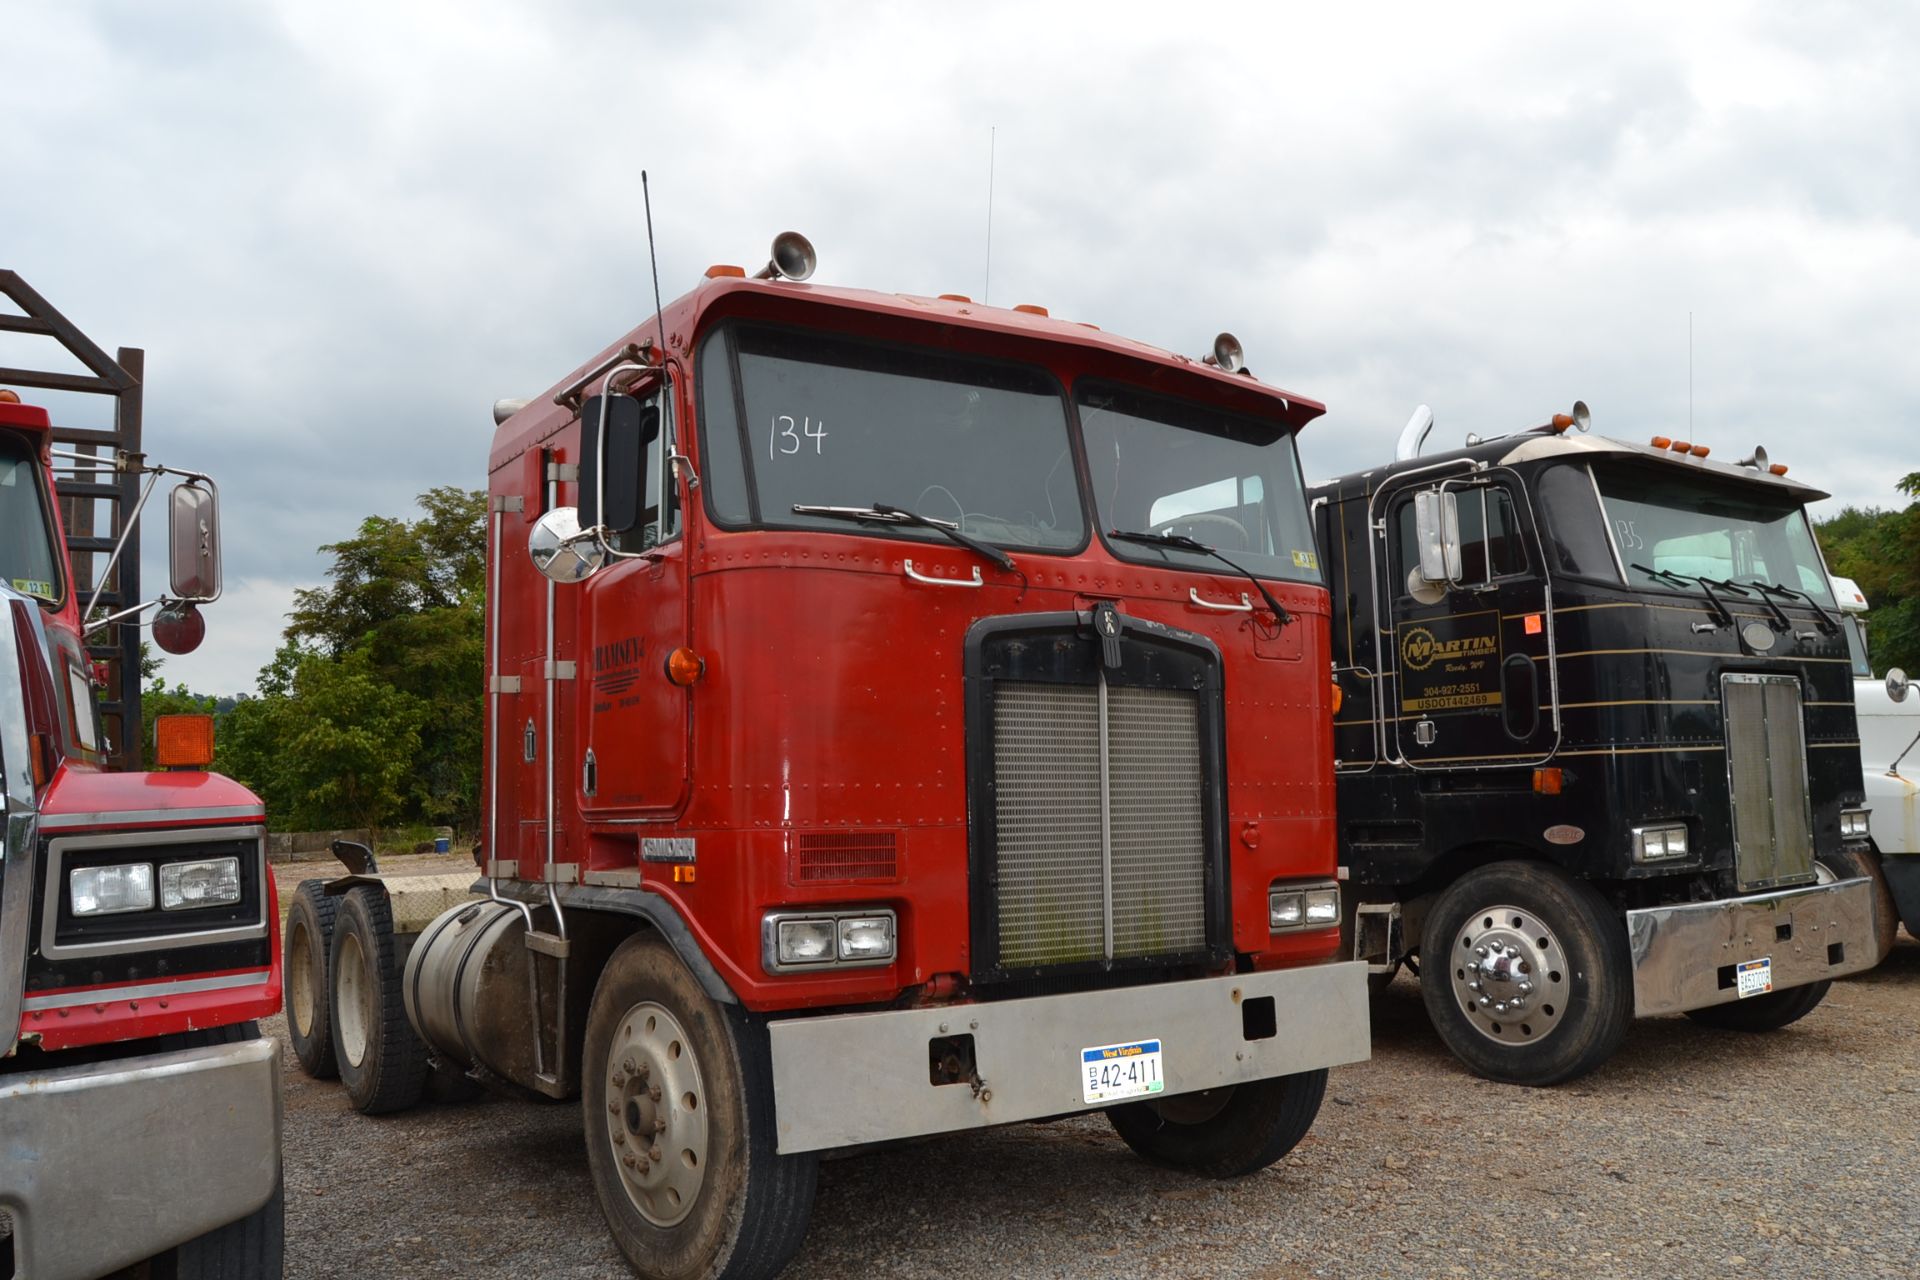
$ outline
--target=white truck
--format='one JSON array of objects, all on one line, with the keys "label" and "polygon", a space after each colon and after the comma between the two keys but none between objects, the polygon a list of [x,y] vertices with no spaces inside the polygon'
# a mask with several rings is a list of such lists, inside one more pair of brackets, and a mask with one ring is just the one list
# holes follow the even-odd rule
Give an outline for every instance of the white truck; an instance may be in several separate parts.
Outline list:
[{"label": "white truck", "polygon": [[1838,576],[1831,578],[1853,664],[1855,698],[1861,743],[1863,780],[1880,891],[1878,915],[1883,952],[1892,945],[1897,928],[1903,924],[1910,936],[1920,938],[1920,697],[1910,697],[1910,680],[1897,667],[1875,677],[1861,619],[1870,606],[1856,582]]}]

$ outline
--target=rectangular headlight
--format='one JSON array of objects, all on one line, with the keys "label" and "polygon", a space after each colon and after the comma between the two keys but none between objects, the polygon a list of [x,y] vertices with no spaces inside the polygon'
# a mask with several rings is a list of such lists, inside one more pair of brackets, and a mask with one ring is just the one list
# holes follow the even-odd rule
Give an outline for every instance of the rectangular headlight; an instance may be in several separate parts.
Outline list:
[{"label": "rectangular headlight", "polygon": [[1339,892],[1337,888],[1310,890],[1304,894],[1306,923],[1311,926],[1337,924],[1340,917]]},{"label": "rectangular headlight", "polygon": [[1689,852],[1687,828],[1683,825],[1664,825],[1635,828],[1633,835],[1633,858],[1640,863],[1687,858]]},{"label": "rectangular headlight", "polygon": [[152,909],[154,903],[154,885],[153,866],[145,862],[72,869],[69,874],[70,903],[75,916],[93,916]]},{"label": "rectangular headlight", "polygon": [[806,965],[832,962],[835,958],[835,921],[829,917],[788,919],[778,922],[776,957],[781,965]]},{"label": "rectangular headlight", "polygon": [[1270,928],[1277,930],[1296,928],[1305,922],[1305,911],[1304,894],[1298,891],[1269,890]]},{"label": "rectangular headlight", "polygon": [[1868,838],[1870,834],[1870,811],[1866,809],[1854,809],[1841,811],[1841,833],[1843,838],[1852,839]]},{"label": "rectangular headlight", "polygon": [[238,857],[226,857],[217,859],[162,864],[159,877],[160,905],[165,910],[181,910],[237,903],[242,898]]},{"label": "rectangular headlight", "polygon": [[889,959],[895,954],[894,919],[888,915],[841,917],[838,922],[838,959],[852,962]]}]

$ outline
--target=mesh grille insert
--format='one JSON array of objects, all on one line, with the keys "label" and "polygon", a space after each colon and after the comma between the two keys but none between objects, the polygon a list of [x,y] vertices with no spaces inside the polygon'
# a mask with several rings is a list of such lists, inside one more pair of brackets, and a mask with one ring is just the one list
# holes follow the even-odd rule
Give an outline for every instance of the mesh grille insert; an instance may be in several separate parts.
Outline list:
[{"label": "mesh grille insert", "polygon": [[894,832],[814,832],[797,834],[791,856],[791,878],[795,884],[838,883],[893,880],[897,877],[897,838]]},{"label": "mesh grille insert", "polygon": [[[1199,952],[1207,943],[1205,822],[1199,699],[1192,693],[1125,687],[1107,687],[1106,762],[1103,780],[1100,687],[1003,681],[996,687],[993,731],[999,963],[1014,968]],[[1111,898],[1111,952],[1108,948],[1108,894]]]},{"label": "mesh grille insert", "polygon": [[1729,676],[1723,677],[1723,703],[1738,885],[1744,890],[1769,886],[1811,873],[1813,848],[1807,786],[1803,714],[1798,681],[1790,677]]}]

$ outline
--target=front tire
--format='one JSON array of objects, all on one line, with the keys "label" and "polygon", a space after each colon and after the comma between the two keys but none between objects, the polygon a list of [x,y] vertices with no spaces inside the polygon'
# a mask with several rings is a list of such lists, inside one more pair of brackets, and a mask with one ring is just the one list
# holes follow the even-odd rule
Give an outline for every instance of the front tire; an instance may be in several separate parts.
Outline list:
[{"label": "front tire", "polygon": [[280,1280],[284,1271],[284,1188],[278,1184],[266,1204],[251,1214],[187,1242],[152,1260],[148,1265],[150,1280]]},{"label": "front tire", "polygon": [[1836,880],[1867,878],[1872,884],[1874,900],[1874,920],[1877,933],[1875,963],[1883,962],[1892,950],[1900,923],[1896,908],[1877,853],[1843,848],[1818,858],[1818,866]]},{"label": "front tire", "polygon": [[339,1073],[333,1044],[328,955],[339,900],[325,895],[321,881],[303,881],[293,893],[284,930],[283,957],[287,1026],[292,1048],[303,1071],[313,1079],[332,1079]]},{"label": "front tire", "polygon": [[1831,987],[1831,981],[1820,981],[1801,986],[1689,1011],[1685,1016],[1703,1025],[1719,1029],[1756,1033],[1777,1030],[1803,1018],[1822,1002]]},{"label": "front tire", "polygon": [[629,939],[613,954],[596,985],[588,1016],[582,1065],[582,1109],[587,1155],[595,1189],[615,1242],[638,1273],[650,1280],[758,1280],[776,1275],[797,1252],[806,1231],[816,1188],[818,1156],[776,1154],[770,1060],[765,1027],[709,999],[669,945],[650,933]]},{"label": "front tire", "polygon": [[1238,1178],[1266,1168],[1290,1152],[1308,1132],[1321,1107],[1329,1074],[1326,1068],[1292,1075],[1224,1087],[1148,1102],[1129,1103],[1109,1108],[1106,1113],[1115,1131],[1134,1152],[1154,1163],[1213,1178]]},{"label": "front tire", "polygon": [[408,1023],[402,999],[402,966],[396,955],[390,904],[383,890],[363,884],[339,899],[329,960],[333,1044],[340,1077],[355,1108],[365,1114],[384,1114],[412,1107],[422,1096],[428,1072],[427,1051]]},{"label": "front tire", "polygon": [[1592,1071],[1618,1051],[1632,1014],[1632,976],[1624,929],[1597,890],[1551,867],[1511,860],[1482,867],[1466,875],[1442,892],[1428,915],[1422,937],[1421,992],[1433,1025],[1449,1049],[1476,1074],[1507,1083],[1542,1086],[1564,1082]]}]

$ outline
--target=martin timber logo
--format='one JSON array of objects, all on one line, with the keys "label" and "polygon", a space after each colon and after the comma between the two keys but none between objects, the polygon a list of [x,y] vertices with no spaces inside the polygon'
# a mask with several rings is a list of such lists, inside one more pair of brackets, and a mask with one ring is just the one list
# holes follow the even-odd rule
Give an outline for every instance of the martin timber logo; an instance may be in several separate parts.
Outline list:
[{"label": "martin timber logo", "polygon": [[1475,635],[1440,641],[1425,627],[1412,627],[1405,632],[1401,641],[1401,659],[1403,667],[1411,671],[1424,671],[1437,662],[1481,658],[1491,655],[1497,650],[1498,638],[1494,635]]}]

